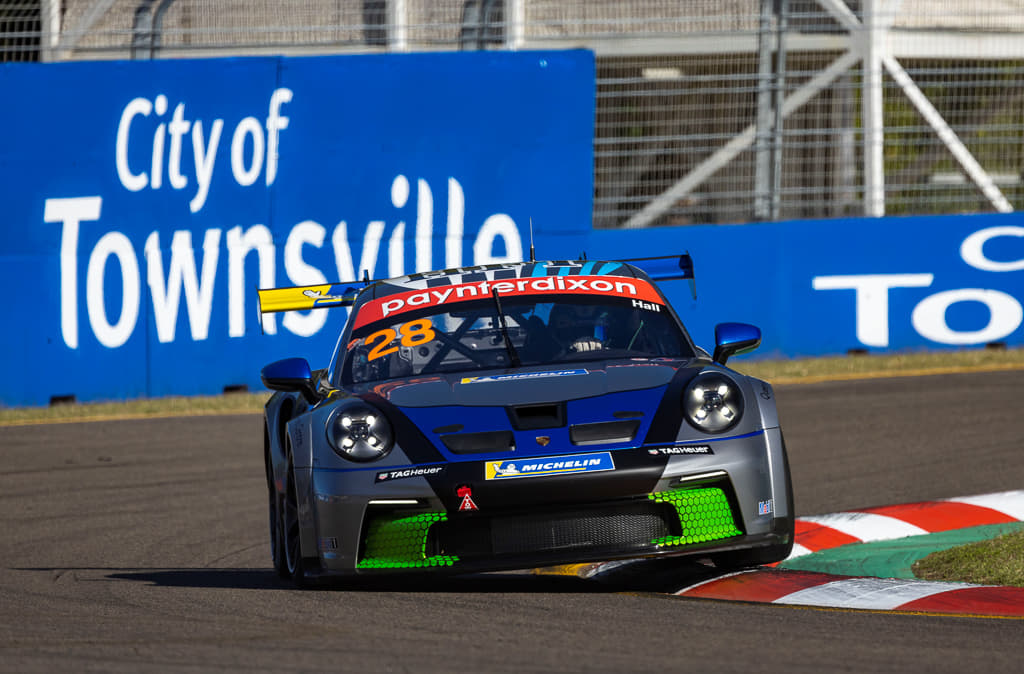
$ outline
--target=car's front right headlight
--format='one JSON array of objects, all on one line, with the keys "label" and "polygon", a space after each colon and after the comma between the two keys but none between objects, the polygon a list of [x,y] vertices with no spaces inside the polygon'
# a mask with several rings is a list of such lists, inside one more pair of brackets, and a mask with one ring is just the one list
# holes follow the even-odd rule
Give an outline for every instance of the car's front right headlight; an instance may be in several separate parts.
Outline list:
[{"label": "car's front right headlight", "polygon": [[334,450],[345,459],[361,462],[373,461],[384,457],[393,448],[394,438],[391,425],[383,413],[365,402],[358,401],[341,404],[330,416],[327,423],[327,438]]},{"label": "car's front right headlight", "polygon": [[725,375],[715,372],[704,372],[693,379],[684,391],[682,403],[685,415],[690,424],[699,430],[711,434],[721,433],[736,425],[743,414],[743,396],[735,383]]}]

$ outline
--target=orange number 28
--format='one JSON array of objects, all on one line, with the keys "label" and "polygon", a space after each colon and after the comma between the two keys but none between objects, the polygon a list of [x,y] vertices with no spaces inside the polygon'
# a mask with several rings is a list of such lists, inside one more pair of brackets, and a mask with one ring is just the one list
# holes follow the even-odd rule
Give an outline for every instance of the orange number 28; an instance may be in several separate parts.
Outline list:
[{"label": "orange number 28", "polygon": [[401,335],[400,345],[406,347],[411,347],[431,341],[436,338],[436,333],[432,327],[429,319],[423,318],[400,325],[398,332],[391,328],[386,328],[367,336],[364,343],[368,345],[375,345],[370,351],[367,357],[369,362],[398,351],[398,346],[387,347]]}]

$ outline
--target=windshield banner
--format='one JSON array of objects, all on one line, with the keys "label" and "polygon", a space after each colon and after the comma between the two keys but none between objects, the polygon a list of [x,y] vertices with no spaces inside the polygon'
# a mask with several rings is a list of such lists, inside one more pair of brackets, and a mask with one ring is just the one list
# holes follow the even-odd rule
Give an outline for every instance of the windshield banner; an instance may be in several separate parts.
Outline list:
[{"label": "windshield banner", "polygon": [[361,307],[356,316],[354,329],[393,315],[424,308],[444,306],[479,299],[490,299],[495,290],[501,298],[535,297],[538,302],[553,302],[553,295],[574,295],[614,297],[663,304],[662,300],[656,289],[648,282],[637,278],[609,275],[605,276],[550,276],[494,281],[483,281],[436,288],[428,290],[404,292],[369,301]]}]

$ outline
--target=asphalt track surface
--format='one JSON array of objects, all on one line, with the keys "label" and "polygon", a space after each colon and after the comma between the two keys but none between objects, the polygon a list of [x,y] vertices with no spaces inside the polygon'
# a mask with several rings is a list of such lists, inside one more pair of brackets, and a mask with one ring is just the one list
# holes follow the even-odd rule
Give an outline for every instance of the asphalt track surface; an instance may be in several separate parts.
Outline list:
[{"label": "asphalt track surface", "polygon": [[[406,672],[871,671],[911,672],[1020,671],[1023,620],[801,608],[667,597],[656,592],[655,581],[612,586],[565,577],[504,574],[313,591],[292,590],[278,583],[269,567],[259,419],[258,415],[81,423],[0,428],[0,671],[277,671]],[[791,461],[798,515],[1018,489],[1024,485],[1024,371],[889,379],[779,387],[777,393]]]}]

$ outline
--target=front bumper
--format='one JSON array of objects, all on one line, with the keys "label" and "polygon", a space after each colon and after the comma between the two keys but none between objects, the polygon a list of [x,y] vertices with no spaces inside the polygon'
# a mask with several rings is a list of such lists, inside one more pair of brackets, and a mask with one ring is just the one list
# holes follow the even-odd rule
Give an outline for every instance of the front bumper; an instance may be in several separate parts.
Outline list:
[{"label": "front bumper", "polygon": [[726,493],[721,487],[705,486],[651,494],[647,498],[597,504],[583,504],[553,509],[526,509],[488,514],[474,513],[412,512],[406,509],[374,508],[367,510],[356,569],[452,567],[467,564],[477,566],[517,564],[510,560],[531,560],[539,563],[581,554],[599,556],[636,555],[741,536],[742,532],[736,525]]},{"label": "front bumper", "polygon": [[[727,551],[783,545],[791,541],[792,515],[784,453],[778,428],[754,436],[726,440],[716,445],[713,456],[671,457],[646,481],[637,470],[620,480],[614,473],[516,481],[514,497],[501,502],[496,499],[498,485],[477,483],[482,490],[481,510],[460,511],[452,498],[468,473],[457,471],[443,479],[409,478],[386,485],[373,483],[373,471],[346,473],[313,471],[304,556],[313,549],[325,574],[349,574],[421,571],[471,572],[666,555],[699,557]],[[642,453],[645,447],[627,451]]]}]

